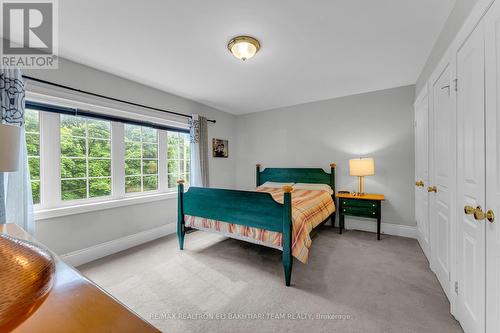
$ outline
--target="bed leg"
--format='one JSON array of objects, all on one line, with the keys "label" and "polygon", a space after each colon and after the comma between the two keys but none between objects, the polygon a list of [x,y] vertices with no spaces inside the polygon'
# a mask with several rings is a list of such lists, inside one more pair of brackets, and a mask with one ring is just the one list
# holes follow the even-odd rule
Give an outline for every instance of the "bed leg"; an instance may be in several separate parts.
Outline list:
[{"label": "bed leg", "polygon": [[185,225],[183,207],[184,180],[179,180],[177,181],[178,185],[178,214],[177,229],[177,233],[179,244],[180,251],[181,250],[183,250],[184,244],[185,229]]},{"label": "bed leg", "polygon": [[283,258],[283,265],[285,277],[285,282],[286,286],[290,286],[291,280],[291,275],[292,271],[293,261],[291,254],[286,257],[284,253]]},{"label": "bed leg", "polygon": [[183,223],[181,227],[178,226],[177,234],[179,243],[179,249],[182,250],[184,246],[185,228]]},{"label": "bed leg", "polygon": [[292,186],[283,186],[284,193],[283,216],[283,239],[282,237],[283,251],[282,258],[284,270],[286,286],[290,286],[293,260],[292,255],[292,203],[291,196]]},{"label": "bed leg", "polygon": [[[330,177],[330,185],[333,191],[332,196],[332,198],[334,205],[335,210],[337,207],[336,195],[335,192],[336,188],[335,179],[336,169],[336,165],[335,163],[331,163],[330,166],[331,170]],[[334,211],[331,217],[332,226],[333,228],[335,227],[336,217],[336,211]],[[339,223],[340,225],[340,220]]]}]

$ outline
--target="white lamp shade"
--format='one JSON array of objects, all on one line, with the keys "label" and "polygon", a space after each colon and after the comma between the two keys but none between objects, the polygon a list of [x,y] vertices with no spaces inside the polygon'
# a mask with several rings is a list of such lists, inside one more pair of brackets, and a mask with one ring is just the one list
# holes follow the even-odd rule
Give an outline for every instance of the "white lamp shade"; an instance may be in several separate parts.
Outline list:
[{"label": "white lamp shade", "polygon": [[10,172],[18,170],[19,159],[20,141],[20,127],[11,125],[0,124],[0,172]]},{"label": "white lamp shade", "polygon": [[353,159],[349,160],[349,165],[350,175],[353,176],[369,176],[374,175],[374,162],[373,158],[360,158],[356,159]]}]

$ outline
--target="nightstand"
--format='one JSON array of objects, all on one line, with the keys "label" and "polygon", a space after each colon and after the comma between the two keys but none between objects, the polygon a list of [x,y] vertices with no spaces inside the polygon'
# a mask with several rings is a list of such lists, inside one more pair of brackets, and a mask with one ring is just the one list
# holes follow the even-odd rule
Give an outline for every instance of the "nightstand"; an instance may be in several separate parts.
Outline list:
[{"label": "nightstand", "polygon": [[339,200],[339,233],[341,234],[344,227],[345,216],[354,216],[368,218],[372,218],[377,220],[377,239],[380,240],[381,218],[381,202],[386,198],[381,194],[367,194],[360,196],[349,194],[340,193],[336,195]]}]

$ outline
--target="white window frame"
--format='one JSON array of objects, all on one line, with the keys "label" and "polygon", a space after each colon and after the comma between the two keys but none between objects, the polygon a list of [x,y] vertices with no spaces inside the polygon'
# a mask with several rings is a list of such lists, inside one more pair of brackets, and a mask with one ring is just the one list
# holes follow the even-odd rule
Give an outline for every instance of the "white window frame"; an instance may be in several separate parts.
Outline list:
[{"label": "white window frame", "polygon": [[[150,194],[155,194],[160,193],[160,185],[159,180],[160,182],[159,173],[160,171],[159,160],[157,162],[157,170],[158,174],[155,176],[159,177],[157,178],[158,184],[157,189],[155,190],[144,191],[143,181],[143,177],[146,175],[143,172],[143,167],[142,162],[143,164],[142,151],[143,147],[142,130],[141,131],[141,159],[140,157],[141,165],[141,175],[130,175],[133,176],[140,176],[141,178],[141,187],[142,191],[135,192],[125,193],[125,197],[132,197]],[[157,139],[158,141],[156,142],[158,151],[157,154],[157,158],[158,160],[160,156],[160,141],[159,143],[160,137],[160,132],[163,130],[157,130]],[[123,138],[124,147],[125,145],[125,138]],[[124,129],[124,124],[122,124],[122,125]],[[128,177],[125,175],[124,173],[124,177]],[[146,126],[142,126],[140,127],[144,127]],[[125,150],[124,153],[125,155]]]},{"label": "white window frame", "polygon": [[[40,115],[38,112],[38,131],[39,145],[38,150],[39,156],[38,154],[39,166],[39,181],[38,179],[39,185],[39,190],[40,202],[35,204],[34,202],[33,204],[35,208],[40,206],[42,193],[41,186],[42,181],[40,171],[41,173],[41,162],[42,164],[41,157],[42,154],[41,149],[41,122]],[[25,137],[27,137],[27,134],[34,133],[25,131]],[[33,182],[30,178],[30,187],[31,187]],[[29,161],[29,154],[28,156],[28,163]]]},{"label": "white window frame", "polygon": [[[142,203],[177,198],[176,188],[168,188],[167,179],[167,131],[158,129],[158,189],[153,191],[125,193],[125,157],[124,124],[120,122],[111,122],[111,167],[112,191],[111,196],[63,201],[61,197],[60,154],[60,115],[48,112],[39,112],[40,134],[40,203],[34,206],[35,220],[40,220],[69,215]],[[143,121],[151,122],[181,129],[188,129],[188,123],[176,121],[167,115],[161,117],[156,113],[140,108],[117,102],[113,103],[79,94],[50,89],[43,86],[28,85],[26,99],[30,101],[72,108],[79,108],[105,115],[118,116],[124,118],[137,119],[138,114]]]},{"label": "white window frame", "polygon": [[[86,143],[86,151],[85,156],[79,158],[85,158],[86,162],[86,177],[72,178],[67,178],[63,180],[79,180],[83,179],[87,181],[86,190],[86,195],[89,196],[90,190],[90,179],[106,178],[110,178],[112,187],[110,195],[103,196],[91,198],[90,197],[81,199],[65,200],[62,199],[62,195],[61,191],[58,203],[59,206],[74,205],[73,203],[89,203],[101,201],[108,199],[113,197],[113,164],[112,160],[113,138],[112,132],[113,128],[112,123],[114,123],[110,121],[110,147],[111,149],[109,158],[95,158],[89,157],[89,139],[100,139],[98,138],[93,138],[88,136],[88,128],[86,127],[85,139]],[[96,159],[111,160],[111,173],[110,177],[91,177],[89,174],[89,160]],[[62,182],[63,178],[59,172],[59,190],[61,190]],[[60,148],[59,151],[59,166],[63,157],[60,153]],[[59,144],[61,140],[60,130],[60,126],[59,128]],[[75,158],[73,157],[67,157],[67,156],[63,158]],[[59,121],[59,127],[61,122]],[[82,136],[77,138],[83,138]],[[59,116],[59,120],[60,120],[60,115]]]},{"label": "white window frame", "polygon": [[[169,190],[173,191],[177,190],[176,189],[175,185],[173,188],[168,188],[168,160],[169,162],[168,155],[168,131],[165,131],[165,138],[166,142],[165,143],[165,147],[164,147],[167,152],[166,155],[166,160],[167,166],[166,185]],[[185,162],[187,158],[181,159],[180,160],[178,155],[177,158],[173,159],[174,160],[178,162]],[[188,188],[190,183],[191,183],[192,178],[191,177],[191,171],[189,171],[189,183],[184,186],[187,188]],[[184,149],[184,156],[186,156],[186,152]],[[188,179],[183,179],[186,180]]]}]

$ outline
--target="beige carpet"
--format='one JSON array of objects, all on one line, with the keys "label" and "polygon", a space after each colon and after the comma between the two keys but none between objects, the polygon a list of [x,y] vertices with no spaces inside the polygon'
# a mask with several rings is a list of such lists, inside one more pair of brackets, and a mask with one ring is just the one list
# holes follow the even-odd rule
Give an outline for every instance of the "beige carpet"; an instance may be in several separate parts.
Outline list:
[{"label": "beige carpet", "polygon": [[416,240],[385,235],[377,242],[375,234],[353,231],[340,235],[328,226],[324,226],[314,239],[308,265],[294,261],[291,287],[284,286],[280,252],[275,250],[203,232],[196,232],[186,235],[185,251],[178,251],[176,235],[172,235],[79,267],[83,273],[164,332],[396,332],[463,332],[449,312],[449,304]]}]

